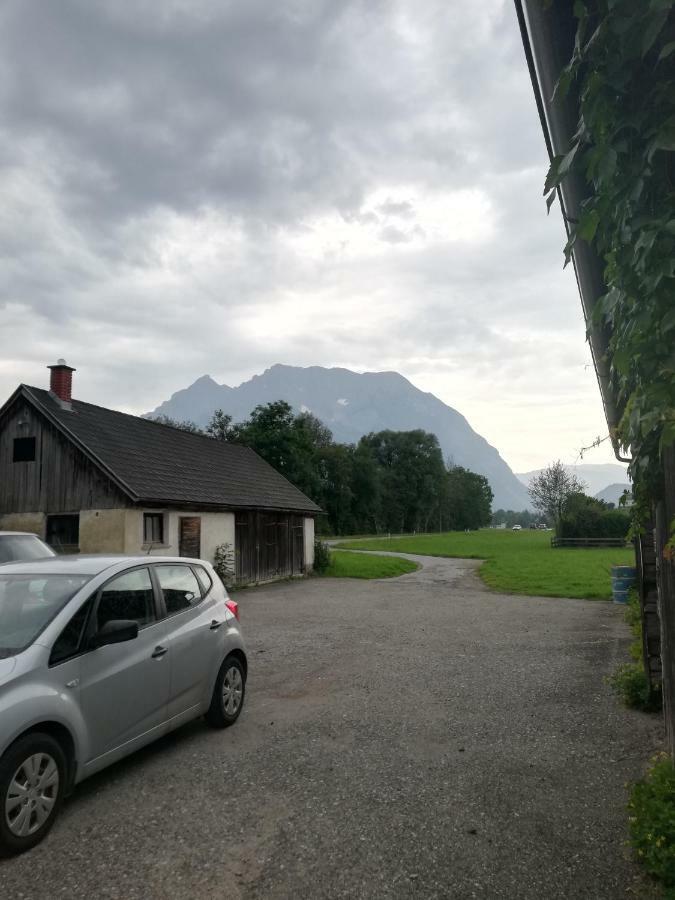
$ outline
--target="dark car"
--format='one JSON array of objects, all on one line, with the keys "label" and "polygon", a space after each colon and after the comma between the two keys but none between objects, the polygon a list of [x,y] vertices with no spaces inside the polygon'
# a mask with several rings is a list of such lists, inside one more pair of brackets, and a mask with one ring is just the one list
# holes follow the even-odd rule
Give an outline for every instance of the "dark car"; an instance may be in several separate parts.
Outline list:
[{"label": "dark car", "polygon": [[0,564],[17,561],[40,559],[55,556],[55,552],[45,543],[33,533],[0,531]]}]

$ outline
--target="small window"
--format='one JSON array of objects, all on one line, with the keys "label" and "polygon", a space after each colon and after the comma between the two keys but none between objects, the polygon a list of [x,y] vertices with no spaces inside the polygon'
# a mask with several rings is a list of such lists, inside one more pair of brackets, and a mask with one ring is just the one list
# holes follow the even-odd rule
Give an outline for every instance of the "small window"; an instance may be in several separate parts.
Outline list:
[{"label": "small window", "polygon": [[182,611],[201,602],[202,596],[200,585],[194,573],[187,565],[161,565],[156,567],[156,572],[163,595],[167,613],[169,615]]},{"label": "small window", "polygon": [[88,600],[74,615],[54,643],[48,664],[55,665],[68,660],[78,655],[82,650],[82,644],[88,617],[92,604]]},{"label": "small window", "polygon": [[144,513],[143,524],[143,540],[145,544],[155,543],[164,544],[164,515],[161,513]]},{"label": "small window", "polygon": [[202,596],[205,597],[211,589],[213,582],[210,576],[206,570],[200,566],[194,566],[193,569],[202,588]]},{"label": "small window", "polygon": [[79,514],[51,515],[47,517],[46,534],[46,541],[58,553],[77,553],[79,549]]},{"label": "small window", "polygon": [[147,568],[127,572],[113,579],[105,585],[101,592],[96,617],[96,631],[100,630],[107,622],[114,620],[135,620],[141,628],[155,619],[153,590],[149,572]]},{"label": "small window", "polygon": [[20,437],[13,440],[13,462],[20,462],[35,461],[36,455],[36,437]]}]

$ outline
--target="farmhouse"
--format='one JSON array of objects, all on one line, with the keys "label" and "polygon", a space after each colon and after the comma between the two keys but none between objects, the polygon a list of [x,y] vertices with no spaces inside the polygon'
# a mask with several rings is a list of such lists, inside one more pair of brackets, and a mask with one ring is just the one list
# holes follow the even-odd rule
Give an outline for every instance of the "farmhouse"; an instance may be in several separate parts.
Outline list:
[{"label": "farmhouse", "polygon": [[251,449],[72,399],[72,368],[61,359],[51,369],[50,390],[20,385],[0,410],[0,529],[33,531],[61,552],[152,553],[213,559],[216,547],[229,544],[238,583],[248,583],[304,573],[313,568],[314,518],[320,508]]}]

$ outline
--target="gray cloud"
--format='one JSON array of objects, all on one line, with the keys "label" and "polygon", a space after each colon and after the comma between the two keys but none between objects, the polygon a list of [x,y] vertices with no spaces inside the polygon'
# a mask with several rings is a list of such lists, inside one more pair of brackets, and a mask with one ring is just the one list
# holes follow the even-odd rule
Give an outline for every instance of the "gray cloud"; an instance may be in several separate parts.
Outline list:
[{"label": "gray cloud", "polygon": [[[555,364],[571,366],[583,397],[594,397],[573,278],[561,270],[562,227],[554,216],[547,220],[541,197],[545,152],[511,2],[496,0],[473,6],[454,0],[284,0],[140,2],[133,0],[7,0],[0,11],[0,174],[3,196],[0,224],[0,394],[7,395],[19,381],[41,382],[44,364],[63,354],[78,367],[78,392],[85,398],[143,412],[206,371],[233,383],[274,362],[398,369],[433,389],[471,418],[477,389],[486,394],[497,370],[510,380],[510,400],[526,418],[528,400],[558,389]],[[507,455],[520,453],[515,436],[489,435]]]}]

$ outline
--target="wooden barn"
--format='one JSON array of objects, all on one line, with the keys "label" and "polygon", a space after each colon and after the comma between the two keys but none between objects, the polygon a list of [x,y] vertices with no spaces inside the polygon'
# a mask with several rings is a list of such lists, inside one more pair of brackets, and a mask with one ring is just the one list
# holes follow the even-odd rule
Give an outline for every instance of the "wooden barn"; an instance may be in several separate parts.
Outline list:
[{"label": "wooden barn", "polygon": [[228,544],[238,583],[251,583],[307,573],[313,566],[314,519],[320,508],[250,448],[217,440],[72,399],[72,369],[61,360],[51,370],[50,390],[20,385],[0,410],[0,530],[33,531],[60,552],[178,555],[213,560],[216,548]]}]

